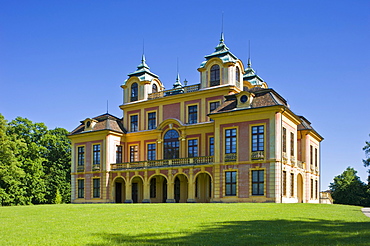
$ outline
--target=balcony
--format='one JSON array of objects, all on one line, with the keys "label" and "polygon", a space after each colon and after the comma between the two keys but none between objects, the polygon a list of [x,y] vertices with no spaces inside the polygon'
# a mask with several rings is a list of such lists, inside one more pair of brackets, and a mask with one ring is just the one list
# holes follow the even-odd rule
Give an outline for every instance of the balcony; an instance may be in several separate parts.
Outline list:
[{"label": "balcony", "polygon": [[235,153],[228,153],[230,154],[225,154],[224,161],[227,162],[235,162],[237,158],[237,154]]},{"label": "balcony", "polygon": [[92,168],[93,171],[99,171],[100,169],[100,164],[94,164]]},{"label": "balcony", "polygon": [[200,90],[200,84],[196,84],[196,85],[185,86],[179,89],[179,88],[172,89],[148,94],[148,100],[150,100],[160,98],[167,96],[175,95],[179,94],[188,93]]},{"label": "balcony", "polygon": [[290,156],[290,161],[292,166],[294,166],[296,164],[296,160],[294,156]]},{"label": "balcony", "polygon": [[264,151],[254,151],[253,153],[252,151],[251,158],[253,160],[264,160],[265,156]]},{"label": "balcony", "polygon": [[84,165],[80,165],[78,166],[77,167],[77,172],[84,172]]},{"label": "balcony", "polygon": [[297,164],[298,168],[305,169],[305,162],[299,161],[297,161]]},{"label": "balcony", "polygon": [[284,152],[282,153],[283,161],[287,161],[288,159],[287,154],[288,153]]},{"label": "balcony", "polygon": [[214,157],[212,156],[202,156],[200,157],[183,158],[173,159],[153,160],[147,161],[129,162],[116,164],[118,163],[111,164],[111,170],[115,170],[136,169],[148,168],[163,167],[176,166],[197,165],[202,165],[209,164],[214,162]]}]

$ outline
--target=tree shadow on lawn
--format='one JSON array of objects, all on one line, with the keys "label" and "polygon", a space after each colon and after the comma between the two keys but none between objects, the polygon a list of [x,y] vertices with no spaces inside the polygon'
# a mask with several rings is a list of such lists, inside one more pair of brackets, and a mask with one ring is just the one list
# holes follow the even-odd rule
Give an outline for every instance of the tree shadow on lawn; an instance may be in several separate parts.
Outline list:
[{"label": "tree shadow on lawn", "polygon": [[120,245],[225,245],[370,245],[370,222],[352,222],[325,220],[298,221],[284,220],[274,220],[270,221],[260,220],[242,221],[219,222],[202,226],[198,231],[194,232],[194,227],[190,232],[185,231],[170,233],[160,233],[140,234],[133,236],[122,233],[114,234],[93,234],[103,238],[107,243],[87,244],[91,246]]}]

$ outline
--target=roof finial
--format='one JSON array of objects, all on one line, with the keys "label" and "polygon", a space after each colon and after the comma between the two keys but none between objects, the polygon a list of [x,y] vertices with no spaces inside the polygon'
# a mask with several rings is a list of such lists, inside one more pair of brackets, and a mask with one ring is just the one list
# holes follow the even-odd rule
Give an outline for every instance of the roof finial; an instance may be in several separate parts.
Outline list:
[{"label": "roof finial", "polygon": [[222,12],[222,16],[221,31],[221,37],[220,42],[223,42],[224,40],[224,35],[223,30],[224,22],[223,24],[224,20],[223,21],[224,17],[224,12]]},{"label": "roof finial", "polygon": [[174,88],[182,88],[182,85],[180,80],[179,69],[179,60],[177,56],[177,74],[176,81],[173,85]]},{"label": "roof finial", "polygon": [[107,115],[109,113],[108,111],[108,107],[109,103],[108,105],[108,99],[107,101]]},{"label": "roof finial", "polygon": [[248,64],[247,64],[249,69],[250,67],[251,69],[251,58],[250,43],[250,39],[249,41],[248,48],[249,52],[248,50],[249,54],[248,57]]}]

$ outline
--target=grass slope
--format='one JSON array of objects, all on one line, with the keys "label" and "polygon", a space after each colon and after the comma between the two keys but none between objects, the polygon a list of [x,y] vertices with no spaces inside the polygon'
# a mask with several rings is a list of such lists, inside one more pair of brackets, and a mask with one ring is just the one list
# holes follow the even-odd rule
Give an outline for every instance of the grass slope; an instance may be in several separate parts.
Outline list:
[{"label": "grass slope", "polygon": [[370,218],[364,216],[359,207],[338,205],[310,204],[264,204],[244,203],[242,204],[116,204],[52,205],[5,207],[0,207],[0,245],[140,245],[370,245]]}]

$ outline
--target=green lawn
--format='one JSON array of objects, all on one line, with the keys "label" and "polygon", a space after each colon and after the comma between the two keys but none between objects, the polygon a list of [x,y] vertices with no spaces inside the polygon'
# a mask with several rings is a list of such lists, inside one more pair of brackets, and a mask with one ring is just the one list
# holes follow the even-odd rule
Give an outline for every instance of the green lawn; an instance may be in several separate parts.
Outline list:
[{"label": "green lawn", "polygon": [[0,207],[0,245],[370,245],[370,219],[362,214],[360,207],[335,205],[301,204],[266,204],[245,203],[241,204],[145,204],[59,205],[23,206],[13,207]]}]

